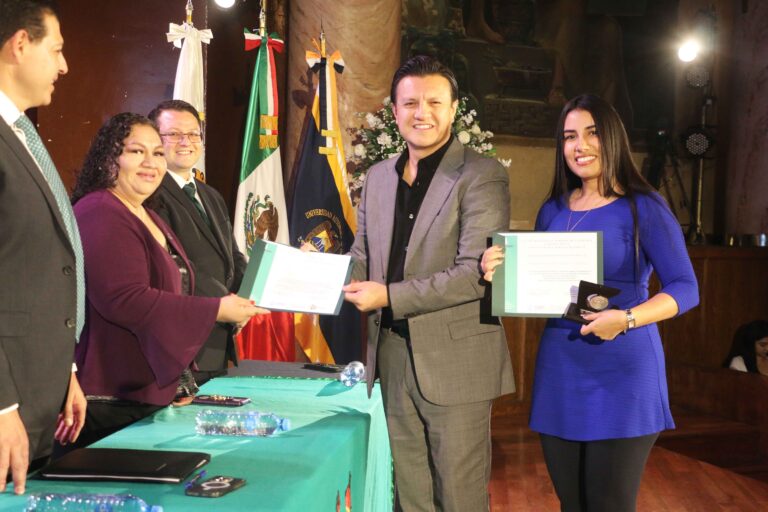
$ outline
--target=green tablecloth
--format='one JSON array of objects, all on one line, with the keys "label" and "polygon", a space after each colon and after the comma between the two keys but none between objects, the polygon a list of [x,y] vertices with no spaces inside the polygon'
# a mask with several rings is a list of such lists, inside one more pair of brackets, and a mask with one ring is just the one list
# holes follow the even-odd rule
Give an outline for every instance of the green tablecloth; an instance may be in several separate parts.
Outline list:
[{"label": "green tablecloth", "polygon": [[[96,447],[200,451],[212,454],[211,462],[204,467],[208,476],[223,475],[244,478],[248,481],[244,487],[221,498],[197,498],[185,496],[183,484],[158,484],[94,482],[61,482],[32,479],[28,481],[27,492],[60,492],[131,493],[154,505],[163,505],[165,512],[204,510],[291,511],[307,512],[336,510],[337,495],[341,496],[341,511],[345,510],[343,497],[351,477],[352,511],[392,511],[392,465],[381,396],[377,385],[370,400],[363,383],[350,389],[332,380],[251,377],[215,378],[201,388],[201,393],[249,396],[254,402],[236,410],[254,409],[290,418],[291,430],[269,438],[197,436],[194,429],[195,414],[207,406],[169,407],[96,443]],[[0,510],[23,510],[27,498],[11,496],[7,490],[0,498]]]}]

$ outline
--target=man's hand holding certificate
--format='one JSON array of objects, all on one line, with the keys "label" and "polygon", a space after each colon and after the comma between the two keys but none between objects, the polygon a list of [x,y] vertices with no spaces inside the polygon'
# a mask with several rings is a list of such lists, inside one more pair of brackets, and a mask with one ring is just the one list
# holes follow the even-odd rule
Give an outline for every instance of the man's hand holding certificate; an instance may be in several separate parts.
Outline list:
[{"label": "man's hand holding certificate", "polygon": [[318,252],[303,251],[287,245],[261,240],[257,240],[252,249],[252,253],[238,295],[252,299],[257,306],[272,310],[313,313],[331,315],[338,314],[343,298],[342,286],[348,282],[351,268],[349,256]]}]

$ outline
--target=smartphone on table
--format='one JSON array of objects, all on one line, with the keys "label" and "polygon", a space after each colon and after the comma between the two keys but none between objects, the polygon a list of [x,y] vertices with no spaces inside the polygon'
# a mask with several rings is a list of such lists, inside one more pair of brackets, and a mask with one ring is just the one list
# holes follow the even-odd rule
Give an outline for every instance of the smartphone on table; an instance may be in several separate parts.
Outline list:
[{"label": "smartphone on table", "polygon": [[243,486],[247,482],[243,479],[227,476],[215,476],[210,478],[193,484],[185,490],[185,494],[191,496],[217,498],[225,495]]}]

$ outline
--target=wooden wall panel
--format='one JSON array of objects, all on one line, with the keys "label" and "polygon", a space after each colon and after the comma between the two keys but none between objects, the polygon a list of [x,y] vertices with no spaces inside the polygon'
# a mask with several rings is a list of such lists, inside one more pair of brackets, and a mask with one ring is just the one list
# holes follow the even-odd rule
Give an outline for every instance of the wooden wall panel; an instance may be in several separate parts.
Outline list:
[{"label": "wooden wall panel", "polygon": [[[38,110],[39,129],[66,186],[71,189],[74,183],[76,170],[80,167],[93,136],[106,119],[119,112],[130,111],[146,115],[160,100],[171,98],[179,52],[168,43],[165,36],[169,22],[180,23],[185,19],[185,0],[158,2],[154,0],[133,0],[129,5],[123,2],[96,2],[85,0],[69,0],[59,3],[61,28],[64,39],[64,54],[69,66],[69,73],[58,80],[51,105]],[[205,26],[206,0],[195,0],[193,21],[196,26]]]},{"label": "wooden wall panel", "polygon": [[[701,301],[699,306],[686,314],[660,323],[659,327],[669,367],[687,365],[716,371],[729,351],[733,333],[739,325],[758,318],[768,319],[768,249],[692,246],[689,252],[700,287]],[[516,393],[500,398],[495,406],[495,414],[527,413],[530,404],[536,355],[545,320],[536,318],[510,318],[503,319],[509,349],[515,371]],[[658,284],[651,282],[651,294],[658,290]]]},{"label": "wooden wall panel", "polygon": [[670,363],[680,363],[712,368],[719,368],[729,350],[735,330],[741,325],[755,319],[768,319],[768,249],[703,246],[689,247],[689,252],[699,281],[701,302],[698,307],[684,315],[661,323],[660,328],[667,358]]},{"label": "wooden wall panel", "polygon": [[498,398],[494,408],[494,414],[499,415],[518,413],[527,413],[530,407],[531,393],[533,382],[535,360],[538,349],[540,338],[544,328],[546,320],[541,318],[528,318],[508,317],[502,319],[507,338],[507,342],[515,374],[516,393]]},{"label": "wooden wall panel", "polygon": [[[722,188],[726,197],[727,211],[725,217],[727,233],[753,233],[768,232],[768,196],[763,193],[753,193],[758,190],[765,191],[768,187],[768,139],[765,135],[768,130],[768,79],[768,32],[765,27],[768,20],[768,2],[742,2],[742,10],[736,15],[732,44],[732,51],[728,54],[733,62],[731,104],[725,133],[731,135],[732,148],[723,166],[727,171]],[[718,95],[723,95],[723,91],[718,91]],[[718,125],[718,133],[723,128]]]},{"label": "wooden wall panel", "polygon": [[768,412],[763,399],[768,393],[768,377],[758,374],[747,373],[721,368],[706,368],[699,366],[671,363],[667,366],[671,406],[719,417],[757,427],[760,432],[759,450],[761,454],[768,455]]}]

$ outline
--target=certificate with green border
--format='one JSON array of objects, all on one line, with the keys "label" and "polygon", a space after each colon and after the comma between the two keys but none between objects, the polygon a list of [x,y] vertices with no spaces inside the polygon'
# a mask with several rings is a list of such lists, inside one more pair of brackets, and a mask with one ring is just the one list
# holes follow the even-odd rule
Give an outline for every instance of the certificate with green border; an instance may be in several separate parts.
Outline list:
[{"label": "certificate with green border", "polygon": [[257,306],[272,310],[337,315],[340,310],[343,299],[342,286],[349,282],[351,274],[351,256],[317,252],[305,252],[288,245],[262,240],[255,240],[238,295],[253,300]]},{"label": "certificate with green border", "polygon": [[494,272],[492,288],[492,313],[496,316],[552,317],[560,317],[573,300],[581,280],[603,284],[603,259],[602,232],[509,232],[494,234],[493,243],[502,247],[504,251],[504,261]]}]

